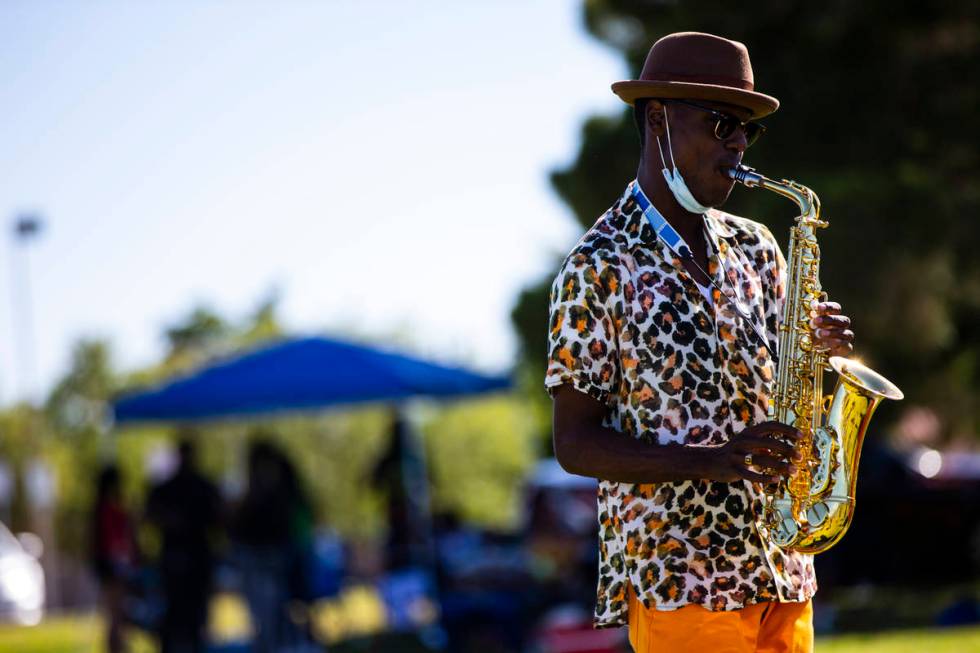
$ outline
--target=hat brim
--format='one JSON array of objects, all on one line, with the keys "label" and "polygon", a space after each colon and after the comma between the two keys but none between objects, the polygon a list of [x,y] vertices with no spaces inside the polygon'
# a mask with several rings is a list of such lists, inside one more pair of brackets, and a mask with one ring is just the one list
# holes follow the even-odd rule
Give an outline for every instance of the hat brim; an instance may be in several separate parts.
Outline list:
[{"label": "hat brim", "polygon": [[625,102],[633,106],[636,99],[647,98],[684,99],[717,101],[748,109],[752,114],[752,119],[759,119],[776,111],[780,104],[776,98],[760,93],[725,86],[685,82],[626,80],[612,84],[612,91]]}]

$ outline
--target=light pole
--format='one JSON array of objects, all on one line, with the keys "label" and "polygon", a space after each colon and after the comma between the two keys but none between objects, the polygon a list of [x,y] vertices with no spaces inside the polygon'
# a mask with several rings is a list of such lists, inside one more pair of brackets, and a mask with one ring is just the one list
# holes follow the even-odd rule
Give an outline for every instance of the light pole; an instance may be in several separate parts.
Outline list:
[{"label": "light pole", "polygon": [[13,235],[16,247],[13,258],[14,269],[12,274],[13,284],[13,326],[19,352],[18,371],[21,399],[30,401],[34,399],[35,345],[34,341],[33,312],[28,245],[38,237],[43,227],[43,222],[37,213],[23,213],[14,218]]},{"label": "light pole", "polygon": [[26,403],[25,440],[32,449],[24,461],[25,465],[20,471],[23,490],[26,494],[31,528],[46,545],[46,553],[39,559],[44,570],[48,606],[59,605],[61,599],[58,552],[55,543],[55,525],[53,515],[53,479],[50,468],[40,455],[40,449],[35,438],[35,402],[40,402],[35,390],[35,340],[29,252],[28,246],[39,236],[44,225],[39,214],[24,212],[15,217],[13,225],[14,252],[12,258],[13,305],[12,318],[18,353],[19,400]]}]

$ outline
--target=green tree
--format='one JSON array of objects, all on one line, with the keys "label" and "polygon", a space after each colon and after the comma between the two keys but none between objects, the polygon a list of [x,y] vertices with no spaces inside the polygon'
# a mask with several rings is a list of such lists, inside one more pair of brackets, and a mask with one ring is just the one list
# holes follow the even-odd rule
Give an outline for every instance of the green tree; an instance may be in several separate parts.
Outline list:
[{"label": "green tree", "polygon": [[[978,114],[976,80],[980,74],[980,4],[955,2],[889,3],[881,0],[859,3],[760,2],[745,10],[719,1],[585,0],[583,17],[588,32],[623,55],[636,78],[651,44],[666,33],[691,29],[719,34],[748,44],[759,89],[782,100],[781,110],[765,120],[770,132],[746,156],[745,162],[772,176],[793,178],[818,192],[831,227],[821,232],[823,285],[854,319],[858,352],[905,390],[908,404],[929,405],[943,417],[948,435],[976,433],[980,414],[980,263],[973,250],[980,241],[980,224],[971,218],[980,210],[980,179],[976,141],[965,129]],[[588,118],[584,125],[576,160],[551,174],[552,185],[585,230],[612,203],[635,173],[639,145],[629,109],[617,115]],[[548,278],[525,289],[512,313],[523,344],[524,362],[539,385],[544,371]],[[785,244],[793,206],[767,193],[738,188],[726,210],[765,222]],[[894,419],[900,406],[886,404],[882,411]]]},{"label": "green tree", "polygon": [[105,424],[107,403],[117,388],[117,380],[112,365],[111,349],[107,341],[96,339],[81,339],[74,345],[68,370],[49,393],[39,425],[38,446],[44,449],[44,457],[55,473],[57,493],[55,508],[58,550],[78,555],[86,553],[88,544],[88,519],[94,494],[95,477],[101,463],[111,457],[111,447]]},{"label": "green tree", "polygon": [[9,491],[0,519],[15,532],[31,529],[34,525],[27,494],[26,479],[28,466],[43,455],[42,446],[45,433],[45,426],[43,415],[34,407],[23,402],[0,412],[0,460],[3,464]]},{"label": "green tree", "polygon": [[259,345],[264,342],[282,337],[285,333],[278,314],[280,296],[277,291],[272,291],[262,299],[248,316],[238,324],[220,315],[212,308],[205,305],[196,306],[165,329],[164,336],[167,348],[163,359],[157,363],[126,374],[119,384],[119,389],[133,389],[158,383],[176,374],[200,366],[217,357]]},{"label": "green tree", "polygon": [[440,407],[430,415],[422,428],[428,454],[428,463],[433,484],[432,505],[434,512],[450,512],[467,522],[503,529],[514,528],[521,513],[521,492],[523,482],[535,458],[530,430],[529,403],[518,395],[507,395],[492,398],[463,401]]},{"label": "green tree", "polygon": [[283,337],[284,331],[278,315],[278,311],[281,295],[277,290],[273,290],[259,303],[242,328],[236,339],[241,346],[246,346]]},{"label": "green tree", "polygon": [[75,343],[68,372],[56,384],[50,393],[46,403],[46,410],[53,426],[63,433],[73,434],[84,429],[98,429],[104,417],[105,402],[115,392],[117,383],[112,368],[110,346],[105,340],[83,339]]}]

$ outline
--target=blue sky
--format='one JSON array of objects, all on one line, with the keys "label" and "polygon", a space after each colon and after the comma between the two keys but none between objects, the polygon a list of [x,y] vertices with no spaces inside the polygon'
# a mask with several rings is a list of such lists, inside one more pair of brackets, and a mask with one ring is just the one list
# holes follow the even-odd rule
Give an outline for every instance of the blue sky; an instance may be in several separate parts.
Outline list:
[{"label": "blue sky", "polygon": [[[122,369],[147,364],[162,352],[162,329],[198,304],[208,304],[232,318],[242,318],[275,287],[282,293],[282,319],[295,332],[355,333],[410,343],[413,350],[490,370],[509,366],[516,349],[508,314],[519,289],[547,272],[579,236],[579,228],[547,184],[547,172],[573,156],[584,116],[620,110],[608,84],[626,75],[621,59],[583,32],[580,0],[449,2],[69,2],[8,0],[0,5],[0,215],[4,231],[0,249],[0,363],[0,401],[7,403],[30,385],[37,396],[66,368],[72,342],[85,335],[109,338]],[[40,212],[47,229],[30,251],[35,360],[32,385],[19,362],[12,295],[18,267],[8,224],[24,210]]]}]

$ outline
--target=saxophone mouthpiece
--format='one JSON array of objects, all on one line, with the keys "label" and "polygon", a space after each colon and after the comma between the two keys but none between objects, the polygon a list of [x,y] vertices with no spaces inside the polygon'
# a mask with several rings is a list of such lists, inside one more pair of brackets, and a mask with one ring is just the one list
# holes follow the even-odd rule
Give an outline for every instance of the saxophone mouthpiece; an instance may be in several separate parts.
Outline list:
[{"label": "saxophone mouthpiece", "polygon": [[755,173],[755,169],[741,164],[737,166],[726,169],[727,175],[732,179],[748,187],[753,187],[758,185],[763,178],[761,174]]}]

